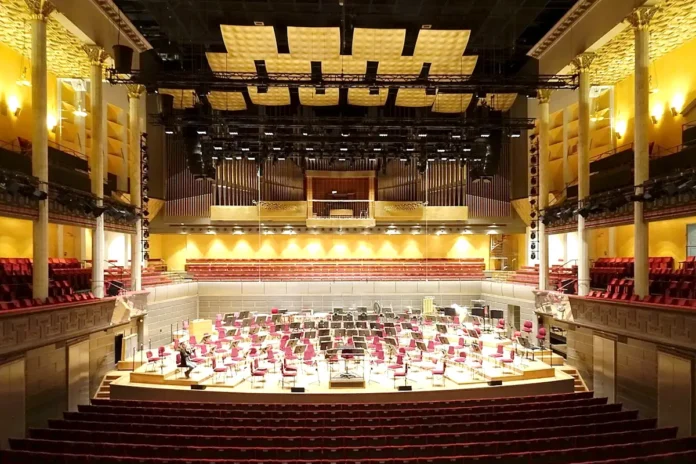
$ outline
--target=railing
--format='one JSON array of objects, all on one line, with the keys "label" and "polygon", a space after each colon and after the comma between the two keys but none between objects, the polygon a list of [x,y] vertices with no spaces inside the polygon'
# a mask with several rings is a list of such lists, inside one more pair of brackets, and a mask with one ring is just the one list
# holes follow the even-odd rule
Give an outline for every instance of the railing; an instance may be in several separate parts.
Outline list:
[{"label": "railing", "polygon": [[633,143],[629,143],[604,152],[598,154],[588,160],[591,162],[599,161],[600,160],[619,153],[633,149]]},{"label": "railing", "polygon": [[310,205],[311,217],[318,219],[367,219],[372,218],[373,202],[369,200],[312,200]]}]

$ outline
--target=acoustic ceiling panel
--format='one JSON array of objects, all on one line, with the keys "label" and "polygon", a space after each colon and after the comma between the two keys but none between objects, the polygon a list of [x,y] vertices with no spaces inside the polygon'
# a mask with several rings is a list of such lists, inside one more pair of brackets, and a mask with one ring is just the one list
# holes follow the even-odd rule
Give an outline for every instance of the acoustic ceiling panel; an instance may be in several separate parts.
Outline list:
[{"label": "acoustic ceiling panel", "polygon": [[340,54],[340,29],[337,27],[287,27],[288,42],[290,53],[294,58],[313,61],[334,60],[339,58]]},{"label": "acoustic ceiling panel", "polygon": [[313,87],[299,87],[299,96],[300,104],[308,106],[334,106],[339,104],[339,98],[340,92],[338,88],[326,88],[324,96],[316,94],[316,89]]},{"label": "acoustic ceiling panel", "polygon": [[352,47],[352,56],[355,58],[374,61],[401,57],[403,50],[406,33],[406,29],[380,29],[354,28]]},{"label": "acoustic ceiling panel", "polygon": [[310,79],[309,75],[311,72],[311,64],[309,60],[295,58],[289,54],[278,54],[277,57],[269,58],[265,60],[267,72],[270,74],[277,73],[291,73],[306,74],[308,75],[307,79]]},{"label": "acoustic ceiling panel", "polygon": [[448,94],[438,93],[433,104],[432,109],[433,112],[448,113],[460,113],[466,111],[472,99],[472,94]]},{"label": "acoustic ceiling panel", "polygon": [[499,111],[508,111],[514,103],[516,99],[517,95],[516,93],[498,93],[494,94],[486,94],[486,100],[490,108]]},{"label": "acoustic ceiling panel", "polygon": [[174,108],[178,109],[182,109],[189,108],[193,107],[196,100],[195,91],[192,89],[171,89],[161,88],[157,90],[161,94],[166,94],[174,96]]},{"label": "acoustic ceiling panel", "polygon": [[256,67],[253,59],[248,57],[241,58],[232,56],[231,54],[225,53],[214,53],[208,52],[206,54],[210,68],[214,72],[233,72],[256,73]]},{"label": "acoustic ceiling panel", "polygon": [[322,74],[366,74],[367,63],[366,60],[356,59],[351,56],[341,56],[337,59],[333,60],[326,60],[322,61]]},{"label": "acoustic ceiling panel", "polygon": [[348,102],[350,105],[361,106],[383,106],[387,100],[389,89],[387,88],[379,88],[379,95],[369,95],[369,88],[350,88],[348,91]]},{"label": "acoustic ceiling panel", "polygon": [[407,107],[421,107],[432,106],[436,98],[436,95],[426,95],[425,89],[417,88],[399,88],[397,94],[395,104],[396,106]]},{"label": "acoustic ceiling panel", "polygon": [[291,102],[290,93],[288,87],[268,87],[266,93],[259,93],[257,86],[248,86],[248,92],[251,100],[255,105],[278,106],[289,105]]},{"label": "acoustic ceiling panel", "polygon": [[398,58],[380,60],[377,73],[380,74],[393,74],[414,75],[418,75],[422,69],[423,65],[423,61],[410,57],[400,57]]},{"label": "acoustic ceiling panel", "polygon": [[211,91],[208,96],[208,99],[213,109],[224,111],[236,111],[245,110],[247,107],[245,100],[241,92],[233,92]]},{"label": "acoustic ceiling panel", "polygon": [[246,57],[254,59],[266,59],[278,55],[277,44],[273,26],[243,26],[221,25],[221,31],[224,42],[228,52],[235,57]]},{"label": "acoustic ceiling panel", "polygon": [[442,75],[469,75],[473,73],[477,62],[477,56],[462,56],[464,57],[449,58],[433,60],[430,69],[429,76],[437,80],[435,76]]},{"label": "acoustic ceiling panel", "polygon": [[414,51],[414,57],[422,58],[428,61],[434,61],[439,59],[462,57],[469,39],[470,34],[470,30],[444,30],[422,29],[419,32]]}]

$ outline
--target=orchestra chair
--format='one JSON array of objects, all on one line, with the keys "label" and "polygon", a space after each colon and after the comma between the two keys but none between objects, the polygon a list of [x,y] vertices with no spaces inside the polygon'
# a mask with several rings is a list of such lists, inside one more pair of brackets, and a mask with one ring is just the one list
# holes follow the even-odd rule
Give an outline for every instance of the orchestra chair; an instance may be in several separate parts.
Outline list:
[{"label": "orchestra chair", "polygon": [[152,366],[152,367],[149,372],[155,372],[156,366],[156,365],[161,359],[160,357],[154,356],[153,355],[152,351],[148,351],[146,352],[147,362],[147,366]]},{"label": "orchestra chair", "polygon": [[233,377],[232,370],[237,371],[237,367],[239,363],[240,362],[236,361],[230,357],[228,357],[223,360],[223,365],[227,368],[228,374],[229,377]]},{"label": "orchestra chair", "polygon": [[459,351],[459,356],[453,359],[452,362],[459,365],[465,365],[467,361],[467,352],[465,351]]},{"label": "orchestra chair", "polygon": [[525,320],[523,324],[522,331],[526,334],[527,338],[530,338],[533,330],[533,325],[532,321],[528,320]]},{"label": "orchestra chair", "polygon": [[436,368],[431,371],[432,375],[432,386],[436,386],[435,383],[436,376],[440,376],[442,380],[442,384],[437,386],[445,386],[445,377],[444,377],[446,369],[447,362],[443,360],[443,365],[441,369]]},{"label": "orchestra chair", "polygon": [[503,319],[498,319],[498,323],[495,329],[499,339],[504,339],[503,335],[505,331],[505,320]]},{"label": "orchestra chair", "polygon": [[546,338],[547,332],[546,334],[546,330],[544,327],[540,327],[538,330],[537,336],[536,336],[539,347],[543,349]]},{"label": "orchestra chair", "polygon": [[296,370],[286,370],[284,364],[281,364],[281,388],[285,388],[285,385],[286,379],[292,379],[292,387],[295,387],[297,375],[298,374]]},{"label": "orchestra chair", "polygon": [[501,344],[497,345],[497,350],[496,352],[489,355],[489,357],[494,358],[502,358],[504,357],[503,348],[504,348],[503,345],[499,345]]},{"label": "orchestra chair", "polygon": [[510,351],[509,353],[509,357],[507,358],[501,358],[500,361],[504,364],[506,364],[513,363],[515,358],[515,351]]},{"label": "orchestra chair", "polygon": [[287,364],[287,358],[284,358],[282,362],[282,366],[286,372],[296,372],[298,368]]},{"label": "orchestra chair", "polygon": [[166,352],[166,350],[165,346],[160,346],[158,349],[158,355],[163,361],[165,357],[171,356],[172,353],[168,352]]},{"label": "orchestra chair", "polygon": [[402,354],[398,354],[396,359],[396,363],[386,366],[391,370],[398,370],[403,368],[404,366],[404,355]]},{"label": "orchestra chair", "polygon": [[266,362],[272,366],[272,372],[276,373],[276,364],[278,360],[275,357],[274,351],[269,347],[267,351],[267,357]]},{"label": "orchestra chair", "polygon": [[217,383],[217,378],[221,375],[219,374],[223,374],[223,382],[224,384],[225,378],[224,374],[228,371],[228,368],[223,365],[224,366],[221,366],[217,365],[216,359],[212,357],[212,367],[214,375],[213,383]]},{"label": "orchestra chair", "polygon": [[183,368],[180,367],[181,361],[181,354],[177,353],[175,359],[176,363],[175,378],[177,379],[181,378],[180,375],[183,371]]},{"label": "orchestra chair", "polygon": [[255,384],[259,382],[265,382],[265,376],[267,372],[265,369],[260,369],[258,365],[258,357],[249,363],[250,371],[250,382],[253,389]]},{"label": "orchestra chair", "polygon": [[403,366],[405,368],[402,370],[394,370],[393,373],[394,388],[396,388],[396,382],[398,378],[404,378],[404,385],[406,385],[407,380],[408,368],[408,364],[407,364]]},{"label": "orchestra chair", "polygon": [[208,358],[206,356],[207,352],[207,348],[205,345],[201,345],[203,346],[200,346],[200,355],[195,357],[195,350],[194,353],[194,357],[192,359],[192,361],[198,364],[199,364],[203,363],[207,365]]}]

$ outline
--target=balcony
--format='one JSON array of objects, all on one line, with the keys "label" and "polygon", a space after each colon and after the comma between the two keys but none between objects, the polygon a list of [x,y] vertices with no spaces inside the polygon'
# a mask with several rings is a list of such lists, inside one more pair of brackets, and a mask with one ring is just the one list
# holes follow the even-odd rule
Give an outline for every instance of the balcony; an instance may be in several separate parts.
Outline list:
[{"label": "balcony", "polygon": [[314,227],[331,228],[352,227],[375,227],[374,210],[374,201],[366,200],[314,200],[308,202],[308,208],[307,227]]}]

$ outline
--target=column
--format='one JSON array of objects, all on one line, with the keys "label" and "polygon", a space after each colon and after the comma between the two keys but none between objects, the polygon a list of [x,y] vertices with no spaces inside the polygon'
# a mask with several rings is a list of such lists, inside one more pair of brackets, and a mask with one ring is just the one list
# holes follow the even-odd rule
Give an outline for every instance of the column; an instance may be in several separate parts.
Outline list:
[{"label": "column", "polygon": [[[91,61],[91,83],[90,87],[92,123],[92,143],[90,156],[91,162],[91,174],[92,192],[97,198],[97,206],[103,206],[105,165],[104,154],[104,133],[103,126],[104,116],[103,93],[103,70],[106,54],[102,47],[95,45],[85,45],[84,48]],[[95,227],[92,239],[92,292],[98,298],[104,298],[105,231],[104,226],[104,217],[102,213],[95,220]]]},{"label": "column", "polygon": [[[578,208],[583,202],[590,194],[589,164],[590,126],[590,81],[589,68],[595,56],[593,53],[584,53],[575,58],[572,63],[579,75],[579,87],[578,91],[579,105],[578,140]],[[578,214],[577,218],[578,224],[578,296],[585,296],[589,294],[590,285],[589,268],[589,253],[588,236],[585,224],[585,218]]]},{"label": "column", "polygon": [[[635,98],[634,141],[634,182],[637,196],[642,195],[643,191],[642,185],[649,177],[649,142],[648,133],[650,121],[649,102],[649,22],[657,9],[653,7],[641,7],[634,10],[627,19],[633,27],[635,38]],[[648,226],[644,216],[644,203],[637,200],[634,204],[634,294],[643,297],[649,295],[648,242]]]},{"label": "column", "polygon": [[81,227],[77,227],[77,252],[79,261],[83,263],[89,258],[87,253],[88,249],[87,244],[89,240],[89,230]]},{"label": "column", "polygon": [[[32,175],[38,179],[40,189],[48,194],[48,143],[47,120],[47,66],[46,43],[46,22],[54,7],[50,2],[41,0],[25,0],[31,12],[32,33],[31,40],[32,92]],[[48,242],[49,200],[38,200],[38,217],[33,224],[33,298],[47,299],[49,287],[48,252],[49,246]]]},{"label": "column", "polygon": [[[131,203],[138,211],[142,207],[141,162],[140,139],[141,132],[140,127],[140,97],[143,93],[145,89],[142,85],[133,84],[127,85],[129,102],[129,121],[130,133],[129,150],[132,154],[130,162],[130,195]],[[142,264],[143,260],[142,239],[142,218],[139,214],[135,223],[135,234],[131,236],[131,290],[136,291],[141,290],[142,286]]]},{"label": "column", "polygon": [[[548,175],[549,141],[549,105],[551,90],[547,89],[540,89],[538,92],[539,114],[539,176],[539,210],[544,210],[548,205],[549,190]],[[539,290],[547,290],[549,278],[549,244],[548,237],[545,230],[545,226],[542,221],[538,221],[539,253]]]}]

